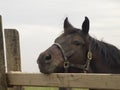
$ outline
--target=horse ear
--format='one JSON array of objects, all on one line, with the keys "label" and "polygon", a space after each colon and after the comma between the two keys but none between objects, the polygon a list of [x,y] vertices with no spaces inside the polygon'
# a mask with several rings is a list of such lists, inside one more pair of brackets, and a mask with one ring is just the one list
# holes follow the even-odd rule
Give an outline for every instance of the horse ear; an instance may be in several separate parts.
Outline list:
[{"label": "horse ear", "polygon": [[88,34],[89,30],[89,21],[88,17],[85,17],[85,19],[82,25],[82,31],[86,34]]},{"label": "horse ear", "polygon": [[64,32],[71,32],[74,27],[71,25],[68,19],[68,17],[66,17],[66,19],[64,21]]}]

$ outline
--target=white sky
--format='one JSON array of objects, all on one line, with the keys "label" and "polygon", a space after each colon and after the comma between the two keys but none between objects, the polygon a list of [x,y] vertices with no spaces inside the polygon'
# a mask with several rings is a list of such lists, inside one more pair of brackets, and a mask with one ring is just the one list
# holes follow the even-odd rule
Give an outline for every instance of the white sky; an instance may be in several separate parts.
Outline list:
[{"label": "white sky", "polygon": [[14,28],[19,30],[20,34],[21,58],[22,56],[22,70],[25,72],[39,72],[36,62],[38,55],[43,51],[53,44],[55,38],[61,34],[63,30],[62,26],[64,21],[65,17],[68,17],[70,22],[75,26],[79,28],[80,28],[85,16],[88,16],[90,20],[91,27],[90,28],[90,34],[94,37],[99,38],[97,39],[102,39],[105,41],[113,44],[120,48],[120,0],[1,0],[0,3],[0,14],[2,15],[3,19],[3,27],[6,28]]}]

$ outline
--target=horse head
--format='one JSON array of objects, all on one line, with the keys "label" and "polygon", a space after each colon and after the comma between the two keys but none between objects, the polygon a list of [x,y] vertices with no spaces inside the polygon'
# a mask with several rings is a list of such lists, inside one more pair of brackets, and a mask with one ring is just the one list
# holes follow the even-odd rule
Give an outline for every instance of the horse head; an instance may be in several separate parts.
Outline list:
[{"label": "horse head", "polygon": [[[68,18],[67,17],[64,21],[64,31],[60,36],[55,39],[55,43],[45,51],[39,55],[37,62],[39,66],[41,72],[44,73],[61,73],[66,71],[69,72],[83,72],[85,70],[86,64],[88,58],[87,55],[89,51],[89,38],[90,40],[89,33],[89,20],[86,16],[85,19],[82,25],[82,29],[75,28],[68,20]],[[78,69],[77,67],[78,65]]]}]

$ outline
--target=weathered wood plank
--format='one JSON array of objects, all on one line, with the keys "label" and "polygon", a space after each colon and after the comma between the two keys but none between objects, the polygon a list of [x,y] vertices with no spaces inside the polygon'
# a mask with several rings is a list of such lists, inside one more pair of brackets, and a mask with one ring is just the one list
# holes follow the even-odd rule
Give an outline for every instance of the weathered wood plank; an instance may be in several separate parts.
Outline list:
[{"label": "weathered wood plank", "polygon": [[48,75],[44,74],[28,73],[20,73],[10,72],[12,73],[7,73],[7,77],[9,82],[8,83],[9,85],[28,86],[44,86],[61,87],[70,87],[87,88],[91,88],[108,89],[120,89],[120,76],[118,73],[117,75],[113,74],[86,74],[82,73],[84,74],[80,74],[70,73],[71,74],[66,73],[62,73],[56,74],[58,73]]},{"label": "weathered wood plank", "polygon": [[6,85],[7,86],[6,82],[5,69],[5,63],[4,52],[4,48],[3,37],[2,24],[2,17],[0,15],[0,90],[7,90],[7,89]]},{"label": "weathered wood plank", "polygon": [[20,47],[19,38],[19,34],[17,30],[15,29],[5,29],[5,35],[6,49],[6,53],[7,65],[7,69],[8,73],[10,71],[21,71],[21,66],[20,51]]},{"label": "weathered wood plank", "polygon": [[[20,49],[19,36],[19,32],[15,29],[7,29],[3,30],[5,31],[5,36],[6,48],[6,52],[7,66],[7,70],[8,72],[13,71],[21,71],[21,64],[20,53]],[[22,87],[19,86],[19,87],[14,86],[14,87],[8,89],[11,90],[23,90]]]}]

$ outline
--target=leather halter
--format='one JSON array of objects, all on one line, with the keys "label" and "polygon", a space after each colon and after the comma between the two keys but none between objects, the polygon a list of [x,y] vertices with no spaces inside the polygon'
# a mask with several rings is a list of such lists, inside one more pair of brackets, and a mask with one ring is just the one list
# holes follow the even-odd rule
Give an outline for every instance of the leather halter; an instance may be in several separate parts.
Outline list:
[{"label": "leather halter", "polygon": [[64,65],[65,73],[69,73],[68,72],[69,67],[72,67],[77,68],[83,70],[84,73],[87,73],[88,72],[90,67],[90,63],[92,59],[92,53],[90,49],[90,47],[87,54],[87,60],[85,64],[83,65],[74,64],[69,62],[68,58],[65,56],[65,52],[61,45],[58,43],[54,43],[54,45],[56,45],[58,47],[62,54],[64,61]]}]

